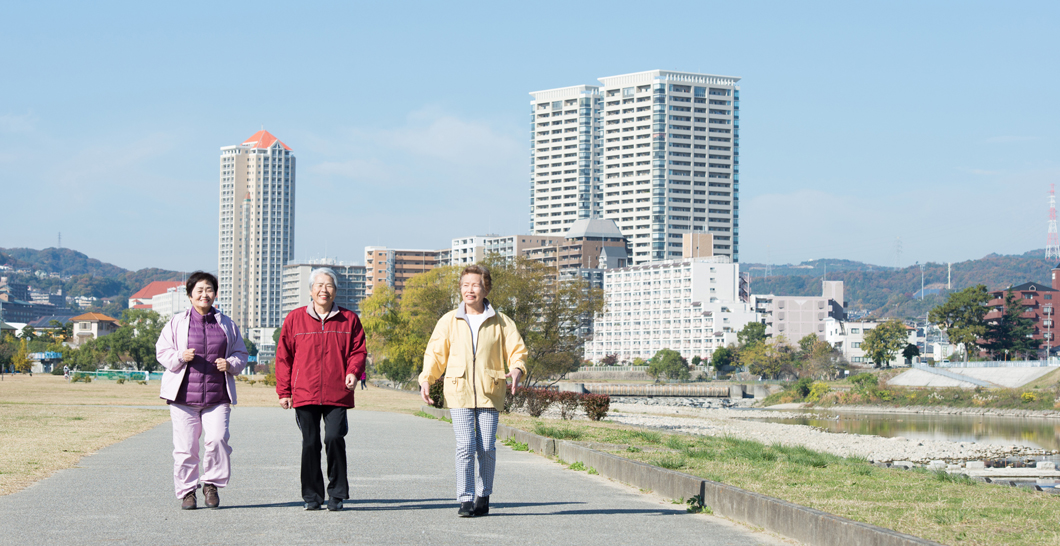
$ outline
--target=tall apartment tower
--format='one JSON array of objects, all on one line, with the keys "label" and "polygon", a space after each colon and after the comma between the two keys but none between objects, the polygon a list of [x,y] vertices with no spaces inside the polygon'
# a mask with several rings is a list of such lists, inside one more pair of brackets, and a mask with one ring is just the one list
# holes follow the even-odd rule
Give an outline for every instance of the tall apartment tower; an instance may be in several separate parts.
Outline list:
[{"label": "tall apartment tower", "polygon": [[[634,265],[681,258],[684,234],[703,233],[712,235],[713,254],[738,261],[739,195],[739,78],[695,73],[656,70],[599,78],[602,86],[580,86],[532,93],[535,114],[551,114],[547,117],[535,117],[534,142],[531,151],[533,190],[531,210],[535,233],[550,233],[554,222],[588,215],[614,220],[630,243],[631,260]],[[586,123],[593,127],[587,140],[592,166],[592,191],[572,193],[566,178],[580,172],[580,165],[568,162],[581,156],[566,157],[567,103],[576,92],[591,97]],[[561,101],[564,109],[559,120],[555,120],[555,101]],[[581,117],[569,126],[581,132]],[[556,138],[563,147],[557,159]],[[578,216],[567,213],[568,208],[578,210]],[[553,103],[543,109],[546,98]]]},{"label": "tall apartment tower", "polygon": [[288,146],[263,129],[239,145],[220,148],[220,210],[218,279],[220,284],[217,305],[243,329],[278,327],[282,320],[282,285],[283,267],[294,255],[295,158]]},{"label": "tall apartment tower", "polygon": [[600,192],[599,155],[600,118],[602,105],[599,86],[580,85],[572,87],[532,92],[530,157],[531,185],[530,199],[531,233],[541,235],[565,233],[575,220],[601,216],[602,196]]}]

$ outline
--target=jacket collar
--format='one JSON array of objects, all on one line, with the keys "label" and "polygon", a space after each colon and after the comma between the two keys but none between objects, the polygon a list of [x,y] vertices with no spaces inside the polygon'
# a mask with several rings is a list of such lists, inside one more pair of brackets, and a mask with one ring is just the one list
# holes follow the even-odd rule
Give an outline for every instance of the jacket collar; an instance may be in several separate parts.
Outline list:
[{"label": "jacket collar", "polygon": [[339,314],[339,306],[333,301],[331,309],[325,317],[321,318],[315,310],[314,306],[312,303],[306,306],[307,314],[311,317],[316,321],[323,322],[332,318]]},{"label": "jacket collar", "polygon": [[[484,300],[485,307],[483,315],[484,315],[484,321],[496,315],[494,310],[488,299]],[[459,319],[468,320],[464,302],[461,302],[458,307],[455,317]]]}]

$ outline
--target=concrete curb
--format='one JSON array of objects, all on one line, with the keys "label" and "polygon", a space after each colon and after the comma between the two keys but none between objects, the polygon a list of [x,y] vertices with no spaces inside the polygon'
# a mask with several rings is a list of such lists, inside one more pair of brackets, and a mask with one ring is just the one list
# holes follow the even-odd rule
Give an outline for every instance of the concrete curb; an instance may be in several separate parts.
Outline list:
[{"label": "concrete curb", "polygon": [[[525,444],[536,453],[560,459],[568,463],[580,462],[586,466],[594,468],[600,475],[674,499],[686,499],[701,495],[705,505],[710,507],[715,514],[750,525],[761,527],[767,530],[812,546],[847,546],[854,544],[861,546],[943,546],[939,543],[873,525],[859,522],[717,482],[635,461],[584,447],[574,443],[545,437],[500,424],[497,433],[499,440],[510,438]],[[450,417],[448,410],[422,406],[421,411],[438,417]]]}]

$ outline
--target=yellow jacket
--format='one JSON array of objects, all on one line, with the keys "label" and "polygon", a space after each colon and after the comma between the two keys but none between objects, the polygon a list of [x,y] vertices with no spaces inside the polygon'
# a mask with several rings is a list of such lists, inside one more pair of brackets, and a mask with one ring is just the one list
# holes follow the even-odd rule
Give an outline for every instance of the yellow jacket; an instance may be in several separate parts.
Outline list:
[{"label": "yellow jacket", "polygon": [[506,363],[508,369],[520,368],[525,377],[527,350],[514,322],[505,315],[495,312],[487,299],[485,312],[486,318],[478,330],[477,347],[473,348],[470,324],[467,322],[464,304],[444,315],[437,323],[425,351],[423,368],[418,381],[432,384],[444,374],[444,394],[446,406],[452,408],[488,408],[503,409],[506,389]]}]

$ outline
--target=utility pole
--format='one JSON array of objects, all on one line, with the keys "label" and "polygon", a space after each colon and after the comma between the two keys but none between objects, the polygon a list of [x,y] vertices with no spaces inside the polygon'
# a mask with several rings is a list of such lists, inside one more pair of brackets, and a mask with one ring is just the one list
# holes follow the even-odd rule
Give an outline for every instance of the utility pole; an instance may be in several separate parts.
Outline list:
[{"label": "utility pole", "polygon": [[922,280],[921,297],[921,301],[923,301],[925,296],[924,291],[924,265],[917,262],[917,265],[919,265],[921,273]]}]

